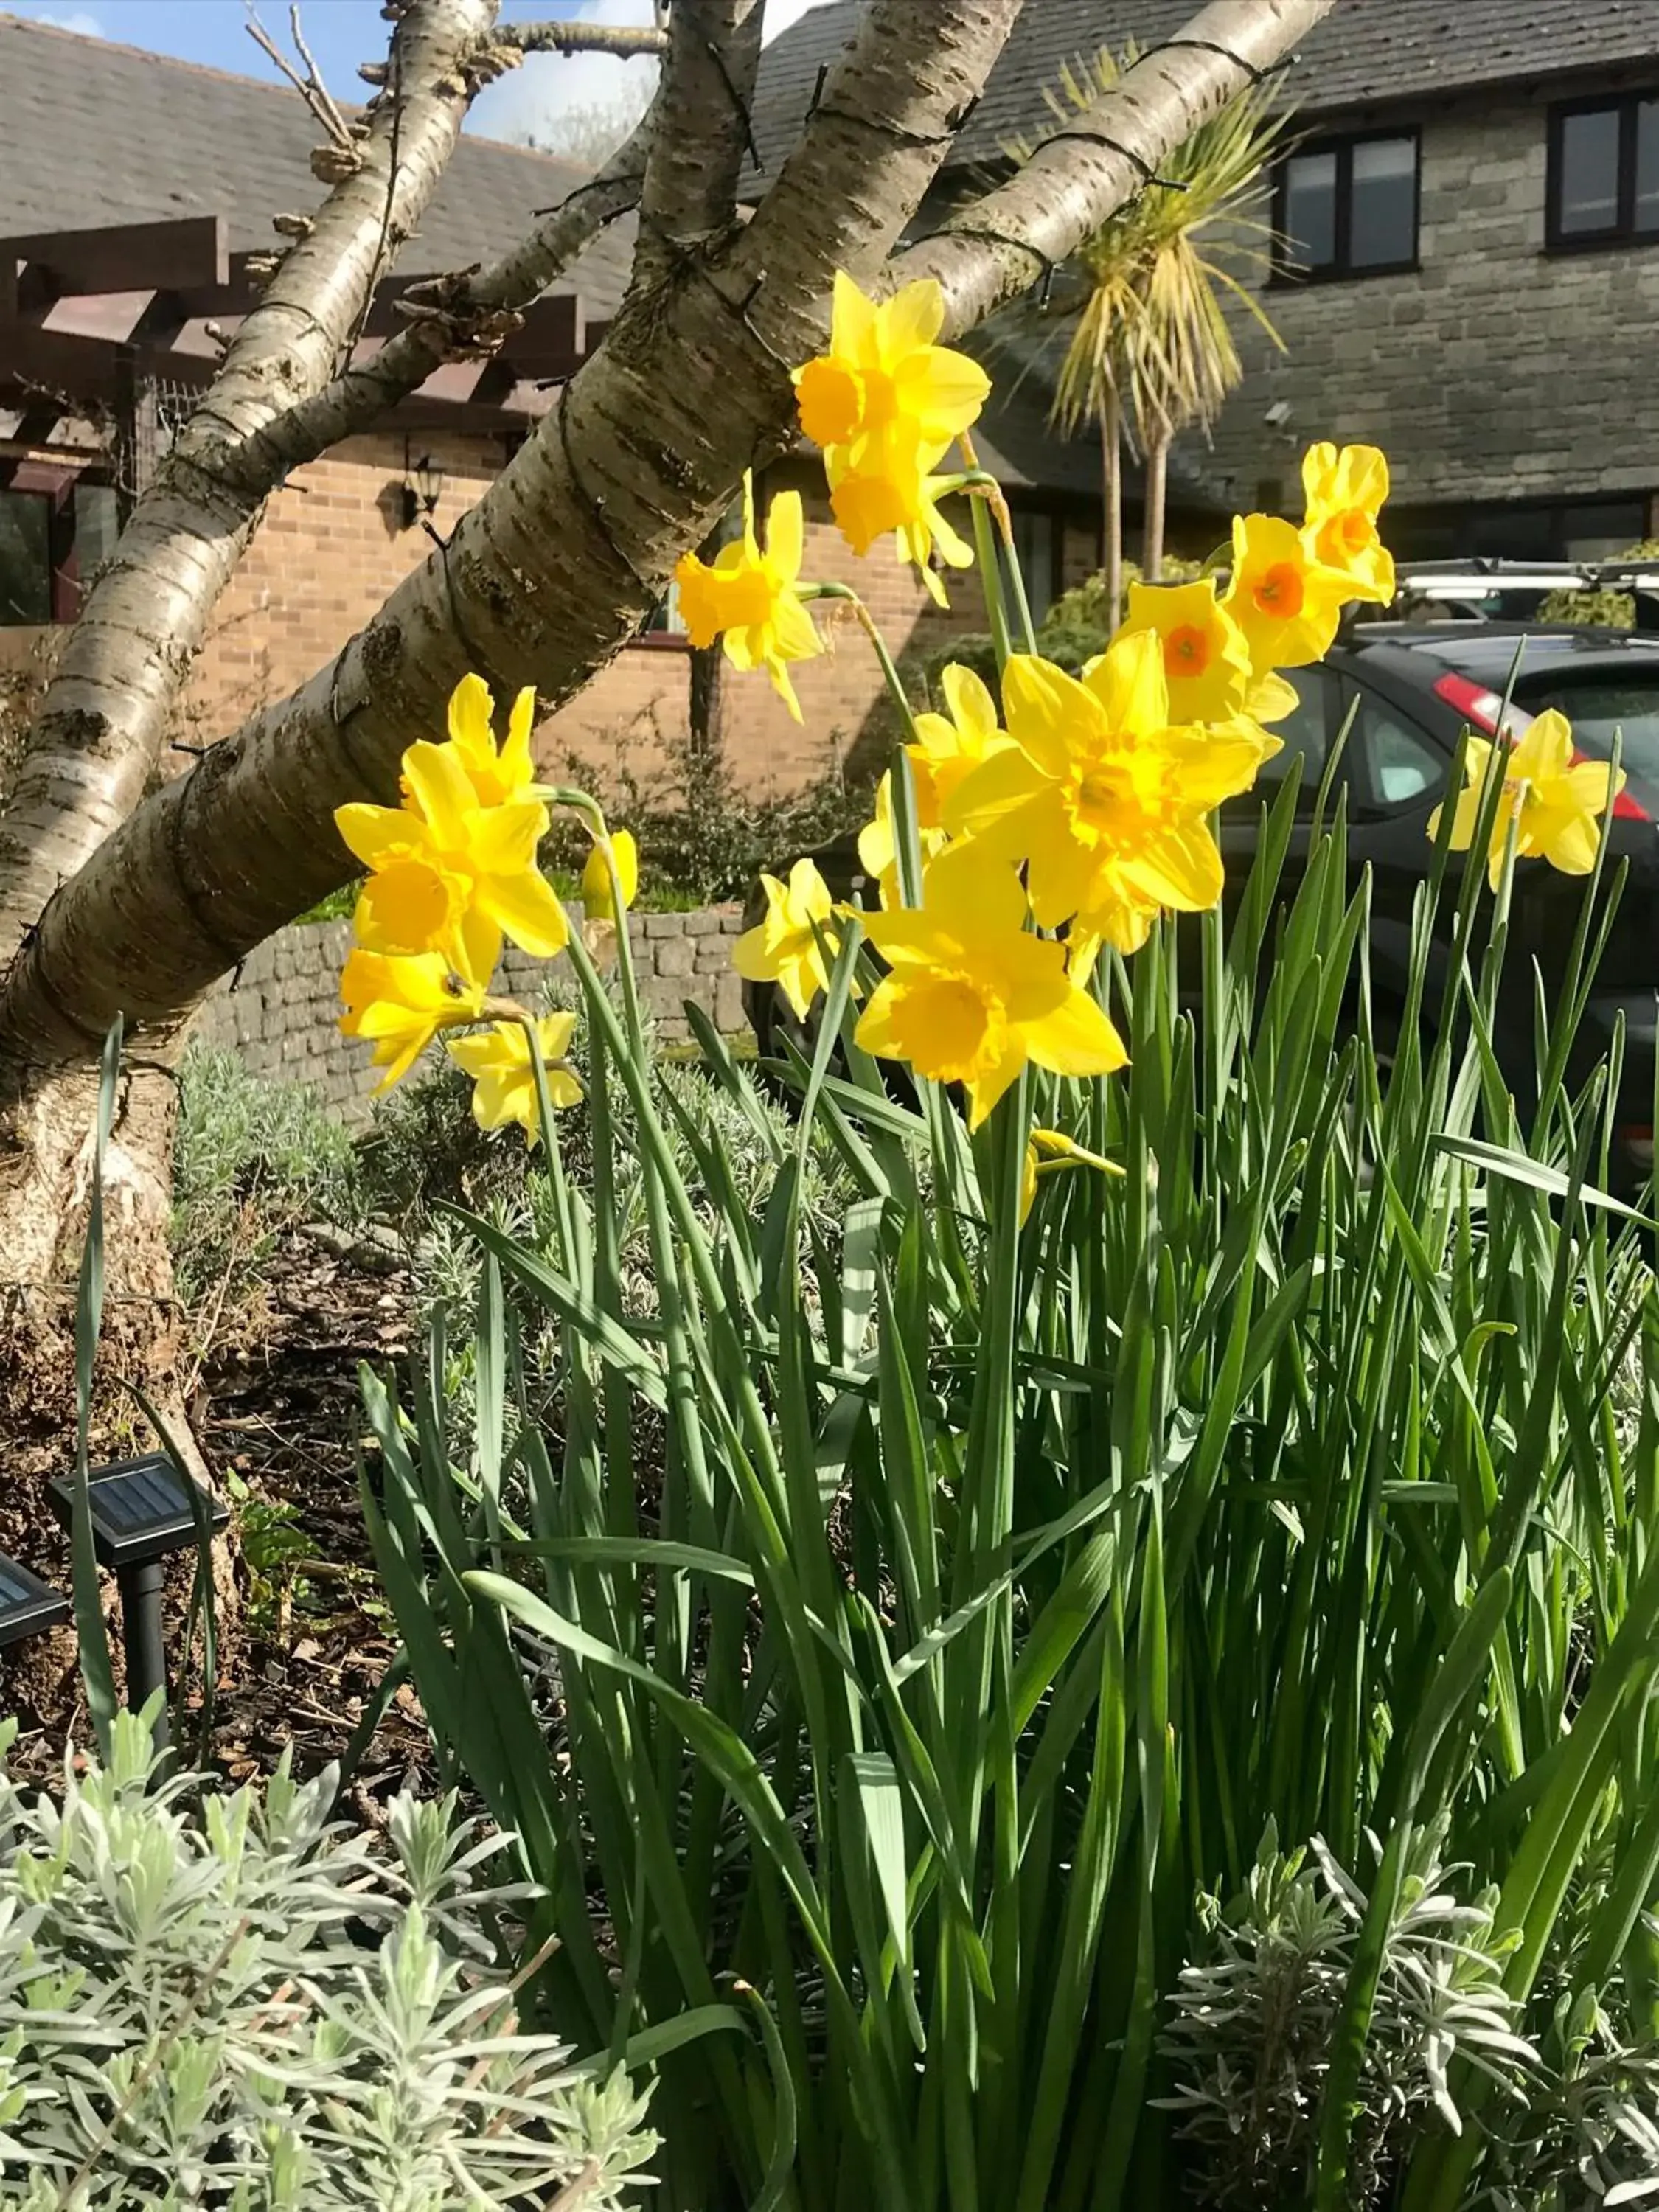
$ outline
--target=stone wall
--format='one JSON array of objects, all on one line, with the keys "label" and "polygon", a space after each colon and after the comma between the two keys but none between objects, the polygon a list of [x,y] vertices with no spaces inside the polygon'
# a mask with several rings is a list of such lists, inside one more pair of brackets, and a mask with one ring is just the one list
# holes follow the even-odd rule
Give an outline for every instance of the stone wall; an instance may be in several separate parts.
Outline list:
[{"label": "stone wall", "polygon": [[[208,1000],[194,1032],[199,1042],[236,1051],[252,1072],[265,1078],[308,1085],[348,1121],[365,1120],[375,1078],[367,1046],[338,1033],[339,974],[351,942],[349,923],[293,926],[265,941]],[[740,910],[734,906],[685,913],[637,914],[630,917],[630,935],[642,1001],[658,1022],[659,1034],[673,1042],[690,1036],[683,1002],[691,1000],[725,1032],[736,1035],[744,1028],[739,981],[732,964],[732,941],[741,927]],[[533,1006],[543,984],[561,971],[508,948],[499,988]]]},{"label": "stone wall", "polygon": [[[1247,379],[1218,423],[1211,456],[1196,455],[1239,506],[1255,506],[1278,483],[1287,503],[1300,503],[1299,453],[1314,440],[1376,442],[1389,453],[1396,505],[1641,493],[1659,489],[1659,380],[1653,375],[1653,333],[1659,319],[1659,246],[1650,243],[1555,252],[1546,250],[1547,99],[1506,94],[1439,102],[1421,114],[1419,264],[1414,270],[1265,290],[1261,301],[1286,344],[1282,355],[1242,313],[1233,319]],[[1291,411],[1278,432],[1262,418],[1279,402]]]}]

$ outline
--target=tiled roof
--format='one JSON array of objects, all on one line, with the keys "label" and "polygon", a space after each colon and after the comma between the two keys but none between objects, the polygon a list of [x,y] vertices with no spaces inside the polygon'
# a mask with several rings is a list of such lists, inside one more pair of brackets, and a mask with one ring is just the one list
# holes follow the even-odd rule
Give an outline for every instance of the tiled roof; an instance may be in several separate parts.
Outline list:
[{"label": "tiled roof", "polygon": [[[0,223],[9,235],[206,215],[224,216],[232,252],[274,247],[273,213],[313,210],[325,192],[308,169],[309,152],[322,135],[298,94],[288,88],[0,14]],[[411,276],[455,269],[494,258],[523,235],[535,210],[557,204],[582,174],[568,161],[464,135],[416,237],[403,249],[398,273]],[[621,295],[629,262],[624,240],[613,234],[599,238],[559,289],[579,291],[593,318],[610,315]]]},{"label": "tiled roof", "polygon": [[[1336,5],[1300,45],[1297,64],[1285,76],[1288,97],[1303,111],[1335,110],[1516,82],[1536,82],[1634,64],[1659,64],[1659,0],[1336,0]],[[1144,48],[1175,33],[1196,11],[1199,0],[1027,0],[980,103],[955,143],[951,162],[994,160],[1009,136],[1040,131],[1047,115],[1042,93],[1067,63],[1108,46],[1120,52],[1133,40]],[[821,67],[835,63],[854,31],[864,0],[830,0],[810,11],[764,52],[757,107],[757,137],[766,171],[774,171],[799,132]],[[1242,11],[1256,0],[1233,0]]]}]

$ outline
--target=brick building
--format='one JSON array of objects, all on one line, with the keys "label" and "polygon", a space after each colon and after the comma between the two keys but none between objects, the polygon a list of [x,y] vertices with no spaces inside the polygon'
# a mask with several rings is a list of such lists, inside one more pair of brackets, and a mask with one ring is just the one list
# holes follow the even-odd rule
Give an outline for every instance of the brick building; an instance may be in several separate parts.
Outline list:
[{"label": "brick building", "polygon": [[[318,129],[295,92],[0,14],[0,667],[31,664],[78,608],[82,582],[112,544],[143,430],[122,412],[137,386],[149,393],[151,440],[164,440],[211,373],[215,339],[254,298],[248,259],[276,245],[271,216],[317,203],[307,158]],[[189,744],[225,734],[250,709],[294,688],[331,657],[430,548],[418,511],[445,530],[481,492],[550,404],[551,390],[596,344],[625,287],[631,242],[624,222],[600,238],[534,310],[498,362],[447,365],[375,429],[296,472],[274,497],[220,611],[185,701]],[[494,257],[580,179],[568,163],[466,136],[366,326],[365,349],[395,327],[394,294],[412,279]],[[832,629],[833,653],[799,671],[805,727],[793,723],[761,678],[729,688],[726,745],[734,770],[756,793],[801,786],[831,770],[855,748],[880,689],[864,641]],[[669,609],[542,730],[545,757],[646,769],[689,727],[690,655]],[[1054,452],[1036,422],[1012,418],[991,435],[1020,507],[1030,552],[1051,592],[1098,565],[1097,528],[1090,471],[1077,492],[1033,487],[1032,471],[1055,475]],[[803,459],[772,471],[771,485],[797,483],[808,497],[809,574],[857,581],[897,650],[950,627],[908,573],[884,555],[858,562],[830,526],[820,474]]]},{"label": "brick building", "polygon": [[[1274,180],[1270,215],[1284,239],[1262,299],[1286,344],[1281,356],[1243,313],[1235,317],[1247,378],[1206,445],[1181,440],[1171,459],[1215,507],[1278,507],[1297,496],[1299,450],[1316,438],[1377,442],[1389,451],[1395,480],[1391,542],[1419,557],[1482,553],[1528,558],[1618,550],[1659,529],[1659,380],[1653,375],[1654,331],[1659,325],[1659,0],[1338,0],[1282,76],[1298,133]],[[1006,167],[1009,138],[1040,136],[1050,120],[1043,96],[1068,63],[1172,36],[1194,11],[1191,0],[1028,0],[979,104],[958,136],[921,229],[973,179]],[[854,28],[862,0],[834,0],[810,12],[763,55],[758,137],[769,166],[798,131],[823,67],[834,61]]]}]

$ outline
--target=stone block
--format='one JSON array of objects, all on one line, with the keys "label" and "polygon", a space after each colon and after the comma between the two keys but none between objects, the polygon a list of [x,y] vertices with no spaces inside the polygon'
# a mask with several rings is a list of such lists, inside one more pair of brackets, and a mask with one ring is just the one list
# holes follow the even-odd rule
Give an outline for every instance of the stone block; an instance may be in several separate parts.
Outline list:
[{"label": "stone block", "polygon": [[690,937],[704,937],[718,933],[720,925],[720,910],[707,908],[686,913],[682,918],[684,933]]},{"label": "stone block", "polygon": [[732,966],[731,940],[718,936],[700,941],[696,946],[696,972],[699,975],[718,975],[729,970]]},{"label": "stone block", "polygon": [[687,977],[692,974],[699,948],[682,935],[659,939],[653,947],[655,972],[660,976]]},{"label": "stone block", "polygon": [[736,1034],[747,1029],[747,1024],[743,1005],[742,981],[733,970],[716,979],[713,1018],[717,1028],[724,1034]]},{"label": "stone block", "polygon": [[744,924],[742,908],[733,906],[719,909],[720,933],[725,935],[734,936],[742,933]]},{"label": "stone block", "polygon": [[652,912],[642,916],[647,939],[663,939],[678,937],[683,933],[682,927],[684,916],[678,912]]},{"label": "stone block", "polygon": [[641,983],[641,995],[647,1009],[660,1020],[680,1016],[682,1000],[685,994],[679,978],[647,975]]}]

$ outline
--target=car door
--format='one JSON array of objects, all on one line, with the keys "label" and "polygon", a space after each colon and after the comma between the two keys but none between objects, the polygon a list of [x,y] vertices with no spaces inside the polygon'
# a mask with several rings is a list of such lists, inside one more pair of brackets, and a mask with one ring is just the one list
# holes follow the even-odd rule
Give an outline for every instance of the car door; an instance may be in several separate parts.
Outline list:
[{"label": "car door", "polygon": [[1362,668],[1345,670],[1340,681],[1341,710],[1348,728],[1344,752],[1349,772],[1351,861],[1355,876],[1369,866],[1372,879],[1370,950],[1373,981],[1379,996],[1398,1004],[1404,996],[1408,973],[1413,904],[1432,861],[1432,817],[1445,795],[1454,759],[1442,732],[1416,715],[1408,699],[1366,682]]},{"label": "car door", "polygon": [[1273,804],[1288,777],[1299,769],[1296,818],[1286,854],[1281,892],[1291,896],[1305,869],[1312,817],[1338,726],[1337,678],[1329,668],[1322,665],[1283,672],[1297,693],[1297,708],[1271,727],[1281,750],[1261,768],[1253,792],[1223,806],[1219,839],[1226,872],[1228,904],[1236,901],[1249,872],[1258,842],[1261,805]]}]

